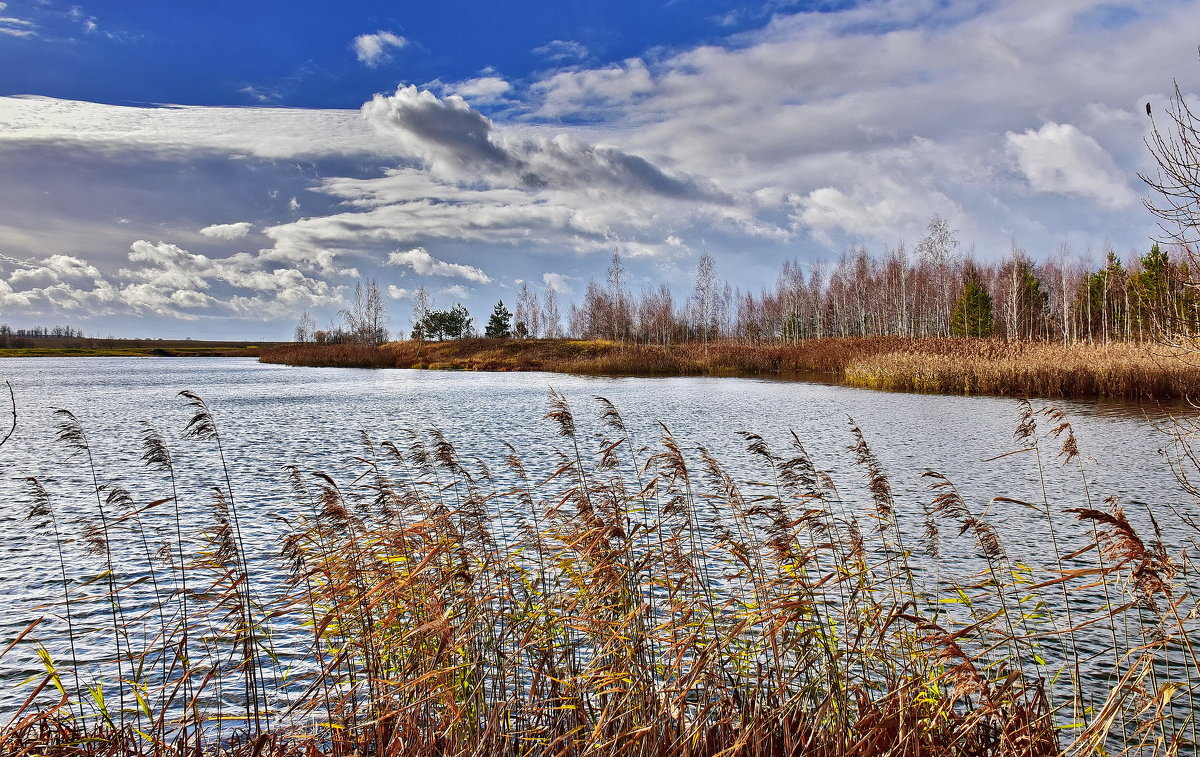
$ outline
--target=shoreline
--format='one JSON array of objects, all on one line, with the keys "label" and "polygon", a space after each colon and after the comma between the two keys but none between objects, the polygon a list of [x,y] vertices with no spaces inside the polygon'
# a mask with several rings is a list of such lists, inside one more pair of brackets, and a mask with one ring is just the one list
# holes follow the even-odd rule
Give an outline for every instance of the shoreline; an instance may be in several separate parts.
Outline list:
[{"label": "shoreline", "polygon": [[556,340],[473,339],[432,342],[403,341],[380,345],[342,344],[297,344],[262,348],[260,362],[309,367],[392,368],[488,371],[545,371],[586,375],[625,376],[710,376],[820,380],[858,388],[962,395],[1033,396],[1055,399],[1121,398],[1135,400],[1171,400],[1200,395],[1200,356],[1149,343],[1071,344],[956,338],[830,337],[783,345],[725,341],[706,344],[640,345],[602,340]]},{"label": "shoreline", "polygon": [[241,342],[235,341],[159,340],[143,339],[18,338],[10,341],[19,343],[0,346],[0,359],[19,357],[258,357],[262,349],[269,347],[278,347],[280,343]]}]

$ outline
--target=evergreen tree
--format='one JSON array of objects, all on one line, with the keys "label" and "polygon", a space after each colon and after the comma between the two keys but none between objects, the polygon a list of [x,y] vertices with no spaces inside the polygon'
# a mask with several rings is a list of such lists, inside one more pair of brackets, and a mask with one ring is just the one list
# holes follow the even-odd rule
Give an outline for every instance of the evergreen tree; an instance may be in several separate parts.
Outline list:
[{"label": "evergreen tree", "polygon": [[985,337],[993,334],[993,302],[991,297],[975,278],[970,278],[966,283],[953,309],[951,319],[951,331],[954,336]]},{"label": "evergreen tree", "polygon": [[510,338],[512,335],[512,313],[506,308],[502,300],[497,303],[494,309],[485,328],[485,336],[488,338]]},{"label": "evergreen tree", "polygon": [[437,340],[464,338],[471,335],[473,329],[472,320],[468,311],[463,305],[457,304],[450,310],[446,311],[432,310],[428,311],[422,320],[414,326],[414,334],[420,332],[421,338]]}]

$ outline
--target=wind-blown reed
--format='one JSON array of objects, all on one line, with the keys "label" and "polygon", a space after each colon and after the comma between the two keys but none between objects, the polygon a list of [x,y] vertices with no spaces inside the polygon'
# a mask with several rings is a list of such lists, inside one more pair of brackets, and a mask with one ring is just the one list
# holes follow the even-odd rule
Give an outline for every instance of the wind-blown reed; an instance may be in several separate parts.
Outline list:
[{"label": "wind-blown reed", "polygon": [[[599,434],[585,432],[565,398],[551,392],[546,416],[560,442],[552,460],[523,460],[518,449],[461,451],[438,431],[411,431],[401,440],[380,440],[363,431],[358,474],[342,480],[289,467],[293,498],[305,515],[286,522],[274,581],[250,567],[240,533],[238,507],[213,413],[196,394],[183,393],[195,415],[186,428],[193,442],[213,445],[219,467],[207,532],[196,551],[177,530],[156,558],[165,565],[148,607],[120,601],[129,586],[111,569],[112,590],[92,598],[63,562],[63,601],[54,610],[69,624],[81,601],[110,603],[115,655],[97,667],[42,654],[44,670],[0,735],[3,754],[309,755],[932,755],[1185,754],[1196,748],[1200,668],[1190,634],[1196,631],[1195,565],[1165,547],[1160,533],[1145,539],[1118,505],[1018,503],[1044,513],[1055,556],[1035,566],[1005,553],[1001,530],[959,496],[949,476],[934,471],[924,520],[926,549],[935,554],[947,530],[976,544],[980,572],[957,584],[916,568],[917,541],[865,432],[850,424],[851,455],[865,482],[866,500],[846,499],[793,433],[778,449],[757,433],[742,433],[751,467],[730,472],[713,450],[689,447],[660,425],[654,439],[635,439],[616,406],[598,397]],[[161,436],[147,431],[144,462],[165,477],[165,498],[140,506],[117,497],[98,534],[110,548],[119,529],[147,532],[149,519],[179,522],[172,458]],[[1040,457],[1051,448],[1072,465],[1079,447],[1062,413],[1025,404],[1018,429],[1022,448]],[[58,551],[73,549],[52,518],[58,495],[37,484],[31,514]],[[1052,525],[1059,518],[1082,518],[1091,538],[1060,546]],[[1079,669],[1081,655],[1112,660],[1107,681],[1085,680]],[[36,644],[44,616],[8,646]],[[1105,600],[1072,608],[1080,593]],[[97,473],[92,494],[109,491]]]}]

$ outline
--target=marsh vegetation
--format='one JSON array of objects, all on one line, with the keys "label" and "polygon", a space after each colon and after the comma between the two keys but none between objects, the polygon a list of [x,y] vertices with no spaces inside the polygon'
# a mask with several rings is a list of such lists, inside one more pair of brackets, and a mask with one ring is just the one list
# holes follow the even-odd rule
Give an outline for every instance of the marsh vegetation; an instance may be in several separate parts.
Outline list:
[{"label": "marsh vegetation", "polygon": [[[1077,487],[1068,498],[966,500],[949,471],[929,471],[922,513],[899,508],[886,468],[853,422],[836,443],[848,461],[837,479],[817,463],[797,434],[740,433],[738,449],[697,448],[660,425],[648,437],[602,397],[583,415],[553,391],[545,407],[546,438],[554,447],[464,449],[441,432],[417,429],[388,440],[363,429],[351,470],[334,475],[289,467],[292,503],[273,557],[248,551],[243,495],[234,485],[220,417],[196,394],[181,395],[191,412],[180,444],[205,446],[215,487],[187,492],[169,436],[147,425],[141,432],[141,463],[161,493],[138,502],[93,460],[86,419],[60,410],[57,438],[86,472],[86,492],[57,492],[39,480],[27,480],[29,513],[58,593],[3,653],[15,655],[53,628],[70,642],[37,650],[41,665],[0,737],[6,754],[282,754],[917,755],[1187,754],[1197,745],[1196,544],[1195,504],[1172,513],[1131,511],[1093,491],[1070,420],[1058,408],[1020,404],[1014,453],[1033,458],[1037,469],[1075,468]],[[1013,553],[993,507],[1016,506],[1040,525],[1040,553]],[[62,501],[91,510],[88,529],[73,534]],[[205,504],[203,535],[180,526],[198,501]],[[1194,461],[1182,435],[1174,460],[1185,481]],[[86,575],[65,554],[83,547],[92,555]],[[73,632],[86,616],[92,638]]]}]

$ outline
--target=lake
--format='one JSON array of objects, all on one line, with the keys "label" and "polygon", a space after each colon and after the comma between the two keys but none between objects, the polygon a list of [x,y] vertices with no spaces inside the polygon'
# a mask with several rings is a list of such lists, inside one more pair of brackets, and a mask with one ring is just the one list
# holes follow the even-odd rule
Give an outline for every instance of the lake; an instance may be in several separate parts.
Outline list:
[{"label": "lake", "polygon": [[[1008,554],[1033,563],[1047,554],[1042,515],[994,496],[1041,503],[1044,489],[1053,508],[1078,507],[1114,496],[1141,525],[1148,510],[1163,522],[1166,542],[1179,548],[1196,534],[1173,528],[1172,506],[1197,510],[1165,464],[1169,441],[1159,428],[1163,409],[1120,402],[1058,402],[1077,434],[1082,456],[1068,466],[1059,464],[1055,439],[1043,438],[1040,469],[1034,453],[1005,454],[1024,447],[1013,438],[1021,407],[1016,399],[885,393],[817,383],[725,378],[601,378],[542,373],[490,373],[296,368],[228,358],[50,358],[0,361],[0,378],[12,382],[17,404],[17,430],[0,451],[0,516],[8,537],[0,545],[0,645],[5,645],[61,596],[60,568],[52,537],[27,519],[31,476],[49,491],[63,533],[66,570],[75,585],[102,572],[100,558],[87,550],[80,535],[97,514],[87,459],[55,440],[54,408],[69,409],[86,430],[100,484],[127,487],[137,505],[171,496],[164,478],[141,465],[143,420],[153,423],[168,440],[176,462],[186,532],[194,538],[212,525],[207,493],[224,482],[212,442],[180,438],[191,413],[177,393],[191,389],[208,401],[218,425],[250,555],[268,564],[279,551],[280,518],[300,514],[284,465],[326,473],[348,490],[363,471],[361,433],[407,447],[408,433],[440,429],[465,459],[476,457],[498,470],[511,443],[534,473],[549,473],[557,463],[552,451],[565,443],[545,416],[550,388],[562,394],[573,408],[589,456],[604,437],[593,396],[604,396],[618,407],[637,445],[654,445],[667,427],[693,462],[700,444],[716,455],[736,479],[760,479],[764,475],[737,432],[754,431],[782,453],[794,431],[852,509],[870,506],[863,469],[853,463],[848,418],[858,424],[890,478],[903,531],[917,541],[930,494],[923,471],[940,471],[956,483],[970,506],[998,526]],[[15,683],[40,670],[31,645],[23,645],[0,661],[0,711],[9,710],[26,695]],[[108,609],[101,603],[77,616],[80,657],[95,660],[106,654],[101,633]],[[966,575],[979,568],[965,539],[945,550],[939,570]],[[117,572],[143,578],[137,540],[114,538]],[[30,636],[61,657],[65,652],[61,622],[51,617]],[[1072,516],[1062,516],[1063,536],[1080,534]]]}]

